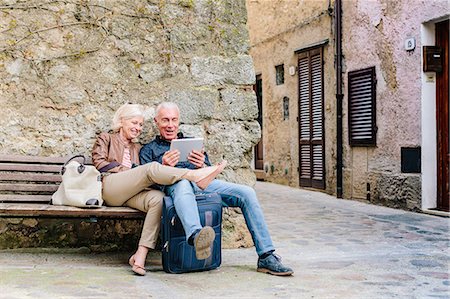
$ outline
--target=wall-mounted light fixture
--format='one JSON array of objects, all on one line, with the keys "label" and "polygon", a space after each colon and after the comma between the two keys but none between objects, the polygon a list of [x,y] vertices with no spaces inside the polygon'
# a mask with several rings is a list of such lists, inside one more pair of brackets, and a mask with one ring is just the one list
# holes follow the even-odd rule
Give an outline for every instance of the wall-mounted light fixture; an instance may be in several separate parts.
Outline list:
[{"label": "wall-mounted light fixture", "polygon": [[296,67],[294,66],[290,66],[289,69],[289,75],[294,76],[296,72]]}]

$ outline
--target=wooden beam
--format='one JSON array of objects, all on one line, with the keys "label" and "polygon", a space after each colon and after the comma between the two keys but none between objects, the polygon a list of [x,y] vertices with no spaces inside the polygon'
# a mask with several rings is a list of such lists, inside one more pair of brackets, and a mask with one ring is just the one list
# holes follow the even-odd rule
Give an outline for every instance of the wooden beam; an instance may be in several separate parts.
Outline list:
[{"label": "wooden beam", "polygon": [[0,218],[9,217],[39,217],[41,216],[55,218],[67,217],[84,218],[90,218],[94,217],[99,218],[133,219],[145,219],[145,213],[128,207],[104,207],[92,209],[86,208],[86,209],[67,206],[57,206],[45,204],[15,203],[0,203]]},{"label": "wooden beam", "polygon": [[4,191],[31,192],[54,192],[58,189],[58,185],[54,184],[22,184],[0,183],[0,191]]},{"label": "wooden beam", "polygon": [[[45,157],[37,156],[17,155],[0,155],[0,162],[10,162],[27,163],[48,164],[64,164],[67,160],[71,158],[73,156],[65,157]],[[91,158],[90,157],[86,157],[86,164],[92,164]],[[81,161],[81,159],[77,159],[77,161]]]},{"label": "wooden beam", "polygon": [[34,173],[8,173],[0,172],[0,181],[19,181],[40,182],[61,182],[61,176],[60,174],[56,174]]},{"label": "wooden beam", "polygon": [[48,204],[51,200],[51,195],[41,195],[29,194],[31,195],[23,194],[0,194],[0,202],[23,202],[42,203],[46,203]]},{"label": "wooden beam", "polygon": [[45,172],[56,173],[60,173],[61,169],[61,166],[56,165],[52,165],[30,164],[25,164],[5,163],[1,163],[0,166],[0,171],[14,171],[35,172],[39,172],[43,173]]}]

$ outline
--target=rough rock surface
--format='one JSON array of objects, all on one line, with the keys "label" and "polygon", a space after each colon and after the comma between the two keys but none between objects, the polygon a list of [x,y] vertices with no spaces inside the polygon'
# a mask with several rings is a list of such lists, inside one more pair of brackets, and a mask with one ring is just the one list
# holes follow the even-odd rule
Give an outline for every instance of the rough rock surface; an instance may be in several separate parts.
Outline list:
[{"label": "rough rock surface", "polygon": [[109,130],[113,113],[122,104],[127,102],[140,103],[148,106],[149,121],[141,141],[146,142],[154,137],[155,129],[151,122],[155,105],[163,101],[175,101],[180,105],[182,114],[181,130],[188,135],[205,137],[207,149],[214,163],[226,157],[230,162],[224,177],[232,181],[253,185],[255,181],[254,173],[249,169],[252,148],[260,138],[260,129],[256,119],[256,104],[253,90],[248,86],[254,83],[255,76],[252,59],[248,54],[249,46],[246,18],[245,1],[224,0],[216,1],[203,0],[89,1],[9,1],[0,1],[0,104],[2,108],[0,120],[0,154],[25,154],[45,156],[67,156],[77,153],[88,155],[97,133]]}]

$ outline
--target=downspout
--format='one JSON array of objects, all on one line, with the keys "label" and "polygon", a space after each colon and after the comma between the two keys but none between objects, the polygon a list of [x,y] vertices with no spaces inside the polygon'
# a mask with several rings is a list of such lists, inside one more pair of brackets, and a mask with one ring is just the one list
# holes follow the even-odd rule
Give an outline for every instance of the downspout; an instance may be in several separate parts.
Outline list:
[{"label": "downspout", "polygon": [[343,143],[342,104],[343,100],[342,85],[342,24],[341,17],[342,13],[341,8],[341,0],[335,0],[335,30],[336,38],[335,36],[336,56],[336,97],[337,117],[336,121],[337,129],[337,166],[336,164],[337,171],[336,175],[337,185],[336,194],[337,192],[337,198],[342,198],[343,194]]}]

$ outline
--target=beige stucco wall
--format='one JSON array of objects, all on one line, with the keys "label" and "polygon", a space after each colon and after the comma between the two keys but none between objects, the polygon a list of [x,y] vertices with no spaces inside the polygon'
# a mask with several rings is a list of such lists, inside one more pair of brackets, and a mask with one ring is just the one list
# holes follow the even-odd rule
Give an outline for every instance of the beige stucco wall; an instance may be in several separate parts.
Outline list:
[{"label": "beige stucco wall", "polygon": [[[332,21],[329,11],[329,1],[257,1],[247,0],[248,20],[251,45],[250,53],[253,58],[256,74],[261,74],[263,87],[263,127],[264,159],[266,172],[265,176],[266,180],[295,186],[299,186],[299,174],[297,170],[299,161],[298,146],[298,72],[294,76],[289,75],[289,66],[298,67],[298,55],[293,52],[300,48],[326,40],[330,41],[324,48],[324,87],[325,141],[326,147],[325,154],[326,184],[328,192],[333,193],[335,150],[335,109],[334,49],[332,35]],[[285,68],[285,83],[281,85],[275,85],[275,65],[284,64]],[[283,120],[283,99],[286,95],[289,99],[289,120]],[[272,165],[274,170],[272,174]]]}]

